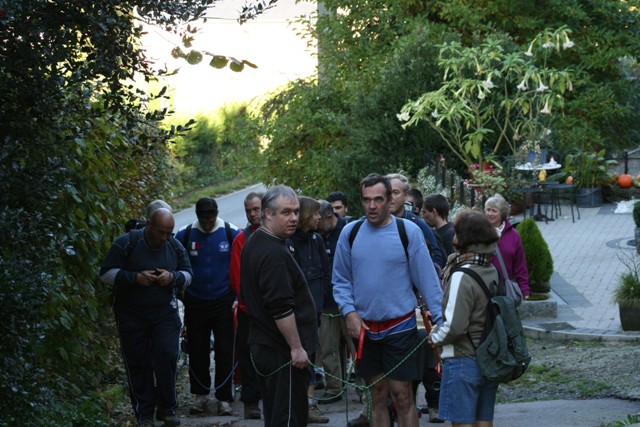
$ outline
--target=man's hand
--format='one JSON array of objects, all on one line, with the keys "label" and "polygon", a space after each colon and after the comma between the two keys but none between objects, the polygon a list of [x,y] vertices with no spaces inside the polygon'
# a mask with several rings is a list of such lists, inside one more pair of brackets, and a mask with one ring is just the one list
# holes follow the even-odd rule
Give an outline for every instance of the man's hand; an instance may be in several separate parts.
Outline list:
[{"label": "man's hand", "polygon": [[291,357],[293,366],[299,369],[305,369],[309,363],[309,359],[306,351],[301,347],[291,350]]},{"label": "man's hand", "polygon": [[166,286],[170,285],[173,281],[174,277],[173,273],[167,270],[163,269],[156,269],[154,272],[157,278],[157,283],[161,286]]},{"label": "man's hand", "polygon": [[361,327],[368,331],[369,328],[355,311],[346,314],[346,322],[347,330],[350,336],[357,339],[359,339]]},{"label": "man's hand", "polygon": [[157,283],[158,277],[154,274],[154,270],[146,270],[137,272],[136,277],[136,283],[142,286],[148,287]]}]

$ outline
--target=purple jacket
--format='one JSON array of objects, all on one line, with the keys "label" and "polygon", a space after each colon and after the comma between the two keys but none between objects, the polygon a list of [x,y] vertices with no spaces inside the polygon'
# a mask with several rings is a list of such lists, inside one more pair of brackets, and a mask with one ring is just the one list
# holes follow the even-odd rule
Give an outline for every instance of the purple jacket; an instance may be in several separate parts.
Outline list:
[{"label": "purple jacket", "polygon": [[[510,222],[505,219],[505,226],[498,242],[498,246],[505,264],[510,279],[515,280],[518,284],[524,296],[528,296],[530,293],[528,276],[528,272],[525,255],[520,235]],[[492,259],[492,263],[496,268],[502,277],[502,270],[497,255]]]}]

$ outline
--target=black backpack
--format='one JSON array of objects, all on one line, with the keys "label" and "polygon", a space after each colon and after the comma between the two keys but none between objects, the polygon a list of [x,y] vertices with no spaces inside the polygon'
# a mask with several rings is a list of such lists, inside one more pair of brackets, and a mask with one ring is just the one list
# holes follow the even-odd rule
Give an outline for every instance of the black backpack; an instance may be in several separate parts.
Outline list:
[{"label": "black backpack", "polygon": [[467,330],[467,335],[475,349],[478,363],[483,376],[488,381],[494,383],[507,383],[522,376],[530,364],[531,356],[528,351],[522,325],[517,313],[513,300],[509,297],[503,296],[493,296],[478,273],[469,268],[460,267],[453,271],[461,271],[470,276],[480,285],[489,300],[487,307],[485,326],[480,344],[476,348]]}]

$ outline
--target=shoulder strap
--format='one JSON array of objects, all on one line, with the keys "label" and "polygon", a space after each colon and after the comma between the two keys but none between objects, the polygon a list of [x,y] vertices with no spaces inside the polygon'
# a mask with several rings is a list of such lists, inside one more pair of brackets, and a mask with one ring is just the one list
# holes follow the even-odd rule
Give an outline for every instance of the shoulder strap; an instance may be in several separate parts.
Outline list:
[{"label": "shoulder strap", "polygon": [[363,224],[365,220],[361,219],[360,221],[359,219],[351,230],[349,236],[349,246],[352,247],[356,236],[359,230]]},{"label": "shoulder strap", "polygon": [[503,278],[505,281],[509,279],[510,279],[507,271],[506,268],[505,264],[498,246],[496,246],[495,253],[497,257],[502,270]]},{"label": "shoulder strap", "polygon": [[185,229],[185,233],[183,234],[181,243],[182,243],[185,248],[188,248],[188,245],[192,227],[192,224],[189,224]]},{"label": "shoulder strap", "polygon": [[128,236],[129,238],[127,246],[125,248],[125,257],[128,258],[135,249],[139,241],[141,232],[137,229],[133,229],[129,231],[128,232]]},{"label": "shoulder strap", "polygon": [[227,239],[228,243],[231,245],[233,241],[233,238],[231,230],[230,225],[229,223],[225,221],[224,223]]},{"label": "shoulder strap", "polygon": [[408,246],[409,243],[407,234],[404,222],[404,220],[400,218],[396,218],[397,227],[404,250],[406,258],[409,259]]},{"label": "shoulder strap", "polygon": [[461,271],[470,276],[479,284],[489,299],[490,301],[493,296],[490,291],[487,287],[484,281],[479,274],[472,269],[464,267],[459,267],[455,269],[454,268],[453,272],[457,271]]}]

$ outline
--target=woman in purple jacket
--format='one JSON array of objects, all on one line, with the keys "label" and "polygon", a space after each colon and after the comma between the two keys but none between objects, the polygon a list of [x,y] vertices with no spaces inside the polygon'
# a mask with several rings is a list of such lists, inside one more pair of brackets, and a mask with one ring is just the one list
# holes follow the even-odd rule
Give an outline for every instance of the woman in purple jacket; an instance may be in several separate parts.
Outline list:
[{"label": "woman in purple jacket", "polygon": [[[496,194],[485,201],[485,213],[491,225],[495,227],[500,237],[498,243],[498,247],[504,261],[509,278],[517,282],[521,290],[524,297],[528,298],[530,294],[527,265],[524,251],[520,235],[510,222],[507,220],[510,210],[510,206],[501,194]],[[496,268],[501,276],[503,274],[497,255],[492,259],[492,263]]]}]

